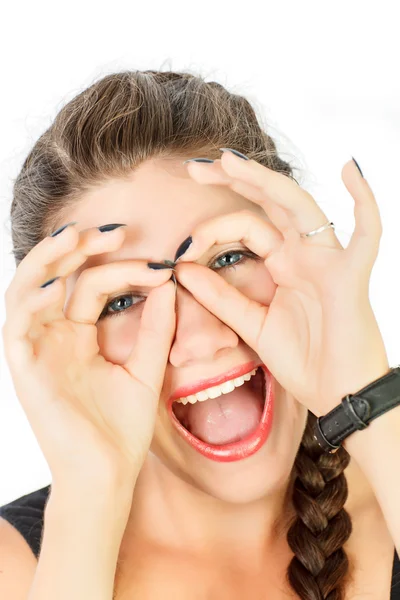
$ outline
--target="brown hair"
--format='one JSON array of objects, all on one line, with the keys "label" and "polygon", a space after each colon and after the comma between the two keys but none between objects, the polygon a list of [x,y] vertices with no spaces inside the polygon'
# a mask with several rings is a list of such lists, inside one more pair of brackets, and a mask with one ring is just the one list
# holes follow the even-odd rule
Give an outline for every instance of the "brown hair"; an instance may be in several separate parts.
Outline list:
[{"label": "brown hair", "polygon": [[[278,156],[275,142],[260,126],[254,109],[246,98],[231,92],[216,82],[205,82],[204,78],[187,73],[151,71],[128,71],[108,75],[91,85],[63,107],[52,124],[40,137],[28,155],[14,184],[11,211],[11,230],[14,256],[17,266],[33,247],[64,222],[63,216],[89,188],[100,185],[109,178],[125,177],[142,162],[155,156],[204,156],[220,159],[220,147],[234,148],[267,167],[294,179],[291,166]],[[342,600],[349,573],[349,561],[342,547],[352,532],[351,518],[343,507],[348,495],[347,481],[344,472],[351,458],[343,447],[333,455],[322,453],[311,432],[316,417],[309,412],[306,426],[291,474],[293,504],[296,514],[287,532],[287,541],[294,555],[287,569],[287,581],[302,600]]]}]

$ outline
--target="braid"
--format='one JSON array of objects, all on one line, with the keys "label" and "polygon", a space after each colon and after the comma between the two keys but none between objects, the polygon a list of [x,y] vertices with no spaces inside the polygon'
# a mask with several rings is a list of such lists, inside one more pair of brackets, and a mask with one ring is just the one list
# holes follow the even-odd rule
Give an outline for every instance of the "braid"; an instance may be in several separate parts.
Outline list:
[{"label": "braid", "polygon": [[348,495],[347,481],[344,472],[350,461],[350,456],[342,446],[335,454],[327,454],[320,447],[313,436],[313,428],[316,418],[310,411],[300,447],[294,465],[294,475],[292,500],[296,516],[292,522],[287,533],[287,540],[290,548],[295,555],[290,562],[287,572],[287,578],[291,586],[302,600],[343,600],[344,589],[349,577],[349,562],[343,546],[352,533],[352,523],[348,512],[343,508]]}]

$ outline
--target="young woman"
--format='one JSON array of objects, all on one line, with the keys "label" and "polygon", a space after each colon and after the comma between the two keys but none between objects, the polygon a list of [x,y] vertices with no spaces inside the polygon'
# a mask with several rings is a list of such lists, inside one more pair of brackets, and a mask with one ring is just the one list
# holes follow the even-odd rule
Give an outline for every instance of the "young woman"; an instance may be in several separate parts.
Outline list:
[{"label": "young woman", "polygon": [[376,200],[353,159],[343,167],[342,178],[355,203],[356,227],[348,248],[342,248],[328,219],[312,197],[295,182],[290,165],[278,156],[274,141],[262,129],[248,101],[217,84],[186,73],[137,71],[107,75],[68,103],[31,150],[16,181],[11,211],[13,251],[18,268],[6,294],[7,319],[3,329],[5,352],[17,394],[51,470],[52,484],[3,507],[0,532],[0,597],[10,600],[213,599],[308,599],[394,598],[399,540],[393,507],[399,504],[395,483],[382,468],[390,450],[395,465],[399,455],[382,441],[392,438],[400,417],[396,409],[374,421],[368,430],[350,434],[334,454],[326,452],[314,436],[316,421],[334,409],[347,394],[353,394],[389,372],[384,344],[368,299],[368,282],[378,251],[381,226]]}]

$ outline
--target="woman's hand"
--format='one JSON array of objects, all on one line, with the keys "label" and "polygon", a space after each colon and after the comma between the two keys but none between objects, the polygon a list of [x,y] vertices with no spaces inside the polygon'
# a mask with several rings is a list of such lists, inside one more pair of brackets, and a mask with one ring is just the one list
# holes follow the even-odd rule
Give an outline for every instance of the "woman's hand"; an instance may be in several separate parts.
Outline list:
[{"label": "woman's hand", "polygon": [[[193,179],[201,184],[224,185],[260,206],[267,214],[260,218],[254,211],[243,211],[214,218],[196,227],[192,233],[193,243],[179,261],[176,270],[177,280],[190,291],[196,299],[239,335],[260,357],[280,384],[318,417],[330,411],[347,393],[353,393],[389,371],[385,348],[368,296],[369,280],[378,252],[382,230],[378,207],[371,189],[352,161],[345,164],[341,176],[355,203],[355,230],[348,247],[344,250],[331,227],[311,238],[301,238],[299,233],[306,233],[325,224],[328,220],[311,195],[286,176],[267,168],[252,160],[243,160],[229,151],[212,164],[188,162],[188,170]],[[266,306],[248,298],[214,272],[200,265],[183,263],[196,260],[214,244],[225,244],[239,240],[265,260],[265,265],[277,287],[272,302]]]},{"label": "woman's hand", "polygon": [[[7,317],[2,330],[6,357],[18,397],[49,465],[54,481],[71,482],[107,483],[117,476],[133,483],[141,468],[152,439],[160,394],[175,327],[175,285],[169,281],[171,270],[150,270],[145,261],[133,260],[110,263],[82,270],[66,307],[66,278],[87,261],[88,256],[116,251],[121,246],[125,236],[123,228],[103,233],[96,228],[79,232],[70,225],[57,237],[47,237],[34,247],[19,265],[5,296]],[[128,289],[133,284],[153,287],[146,299],[136,343],[125,364],[118,365],[107,361],[99,352],[96,324],[110,294]],[[62,277],[41,290],[40,285],[56,275]]]}]

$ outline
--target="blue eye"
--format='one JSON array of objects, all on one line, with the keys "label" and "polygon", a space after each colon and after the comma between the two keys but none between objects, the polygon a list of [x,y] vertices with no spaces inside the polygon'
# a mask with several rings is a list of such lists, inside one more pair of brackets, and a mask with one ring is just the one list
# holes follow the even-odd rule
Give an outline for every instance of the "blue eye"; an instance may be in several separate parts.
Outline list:
[{"label": "blue eye", "polygon": [[[126,293],[113,299],[113,300],[106,304],[98,320],[99,321],[105,318],[119,316],[127,312],[131,309],[134,309],[144,301],[146,297],[133,293]],[[227,269],[235,269],[237,265],[246,263],[249,258],[258,261],[263,260],[258,255],[248,250],[230,250],[232,251],[225,252],[208,264],[208,267],[216,270]],[[214,266],[215,264],[229,256],[237,257],[228,261],[228,264],[224,264],[217,267]],[[118,307],[117,305],[120,301],[128,298],[131,302],[127,307],[126,302],[124,307]],[[112,309],[111,313],[108,309]]]},{"label": "blue eye", "polygon": [[[107,303],[98,319],[99,321],[107,317],[111,317],[118,316],[122,314],[132,307],[134,308],[137,305],[143,300],[143,296],[138,296],[133,293],[127,293],[113,299],[111,302]],[[131,304],[125,302],[123,307],[118,307],[116,303],[126,299],[132,300]],[[108,312],[109,308],[113,308],[113,312]],[[137,302],[133,302],[134,298],[138,300]]]},{"label": "blue eye", "polygon": [[224,264],[221,266],[217,267],[217,270],[224,268],[230,268],[235,266],[246,261],[246,259],[250,254],[244,251],[243,252],[232,250],[233,251],[226,252],[215,259],[209,266],[211,266],[221,260],[227,257],[233,257],[231,256],[237,257],[239,256],[246,257],[245,259],[229,259],[228,264]]}]

